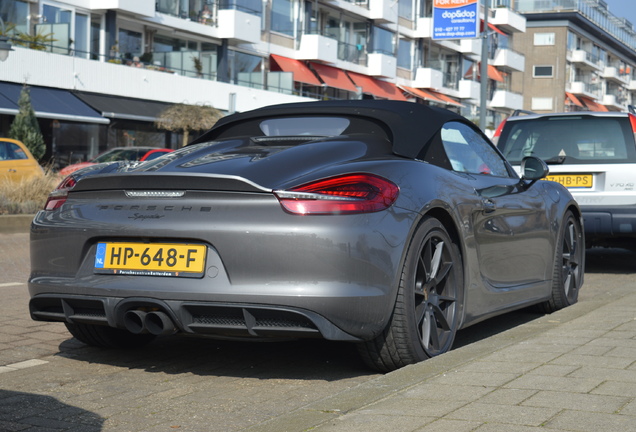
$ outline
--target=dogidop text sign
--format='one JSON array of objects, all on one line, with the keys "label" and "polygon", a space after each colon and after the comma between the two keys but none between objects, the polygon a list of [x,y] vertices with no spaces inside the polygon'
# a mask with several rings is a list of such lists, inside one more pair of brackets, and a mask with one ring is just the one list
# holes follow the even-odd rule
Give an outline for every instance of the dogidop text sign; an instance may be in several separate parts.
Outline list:
[{"label": "dogidop text sign", "polygon": [[478,36],[478,29],[479,13],[478,15],[479,0],[434,0],[433,7],[433,39],[452,39],[475,38]]}]

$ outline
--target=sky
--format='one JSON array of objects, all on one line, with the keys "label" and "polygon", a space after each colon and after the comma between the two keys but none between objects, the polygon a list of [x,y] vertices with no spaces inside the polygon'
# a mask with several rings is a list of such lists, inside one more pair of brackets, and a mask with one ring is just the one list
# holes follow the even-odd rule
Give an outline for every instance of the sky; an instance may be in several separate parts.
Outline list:
[{"label": "sky", "polygon": [[608,4],[610,12],[616,16],[621,17],[627,18],[630,22],[636,26],[636,0],[603,0]]}]

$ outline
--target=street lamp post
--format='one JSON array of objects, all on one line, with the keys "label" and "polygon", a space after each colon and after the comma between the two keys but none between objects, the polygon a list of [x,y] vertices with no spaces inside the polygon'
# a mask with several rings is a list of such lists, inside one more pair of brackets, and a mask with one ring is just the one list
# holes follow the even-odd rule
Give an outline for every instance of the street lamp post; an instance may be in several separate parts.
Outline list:
[{"label": "street lamp post", "polygon": [[480,84],[480,109],[479,126],[482,131],[485,131],[486,125],[487,103],[488,66],[488,57],[489,59],[488,50],[489,47],[488,42],[488,28],[489,0],[484,0],[484,14],[482,38],[482,48],[480,70],[481,79]]},{"label": "street lamp post", "polygon": [[0,17],[0,24],[2,32],[0,36],[0,61],[4,62],[8,57],[10,51],[13,51],[11,43],[10,44],[9,39],[5,34],[6,30],[4,22]]}]

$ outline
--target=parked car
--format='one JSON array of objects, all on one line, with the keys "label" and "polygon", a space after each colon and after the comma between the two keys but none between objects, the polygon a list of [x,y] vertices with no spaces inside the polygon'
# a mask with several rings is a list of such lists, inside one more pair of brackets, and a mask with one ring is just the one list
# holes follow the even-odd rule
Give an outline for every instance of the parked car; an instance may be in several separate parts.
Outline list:
[{"label": "parked car", "polygon": [[73,172],[85,167],[100,163],[118,161],[141,161],[152,160],[163,155],[164,154],[172,151],[171,149],[148,147],[115,147],[100,154],[89,161],[76,163],[68,166],[60,170],[60,176],[67,176]]},{"label": "parked car", "polygon": [[550,174],[546,179],[560,183],[567,187],[579,204],[583,214],[587,246],[625,247],[636,251],[636,147],[634,138],[636,131],[636,117],[633,113],[617,112],[573,112],[535,115],[525,115],[510,117],[500,129],[498,147],[513,165],[519,168],[523,158],[532,155],[542,158],[550,167]]},{"label": "parked car", "polygon": [[357,343],[363,359],[372,367],[385,372],[449,351],[458,330],[492,316],[536,304],[549,312],[575,303],[584,278],[583,236],[579,207],[566,188],[557,183],[538,180],[547,173],[547,165],[535,157],[524,161],[521,179],[501,154],[470,121],[449,111],[406,102],[366,100],[282,104],[226,117],[196,141],[157,160],[130,168],[125,162],[102,165],[67,176],[34,219],[31,234],[30,314],[34,320],[63,322],[78,340],[94,346],[138,346],[158,336],[178,332],[193,335],[246,339],[319,338]]},{"label": "parked car", "polygon": [[43,175],[43,170],[24,143],[20,141],[8,138],[0,138],[0,182],[17,182],[31,177]]}]

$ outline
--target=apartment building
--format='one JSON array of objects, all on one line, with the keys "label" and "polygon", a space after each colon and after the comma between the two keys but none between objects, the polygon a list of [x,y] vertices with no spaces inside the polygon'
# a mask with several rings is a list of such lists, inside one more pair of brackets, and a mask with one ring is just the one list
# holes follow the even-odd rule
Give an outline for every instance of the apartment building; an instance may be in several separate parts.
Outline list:
[{"label": "apartment building", "polygon": [[[162,110],[174,103],[213,105],[227,114],[277,103],[331,99],[377,98],[402,100],[445,107],[475,120],[479,118],[481,39],[433,40],[433,0],[24,0],[1,0],[0,14],[15,49],[0,67],[0,135],[5,135],[17,110],[17,100],[22,84],[29,84],[33,104],[47,143],[47,155],[62,164],[91,157],[111,146],[144,145],[175,148],[179,142],[177,134],[158,130],[153,123]],[[525,17],[511,9],[508,0],[491,0],[488,21],[488,127],[493,127],[514,110],[524,107],[523,96],[512,88],[515,76],[525,69],[524,56],[513,50],[514,40],[526,30]]]},{"label": "apartment building", "polygon": [[516,36],[517,47],[524,53],[526,60],[525,74],[513,77],[513,90],[528,95],[524,100],[524,109],[540,112],[585,111],[626,111],[629,105],[636,103],[636,31],[628,20],[614,15],[603,0],[517,0],[512,6],[527,19],[527,31]]}]

